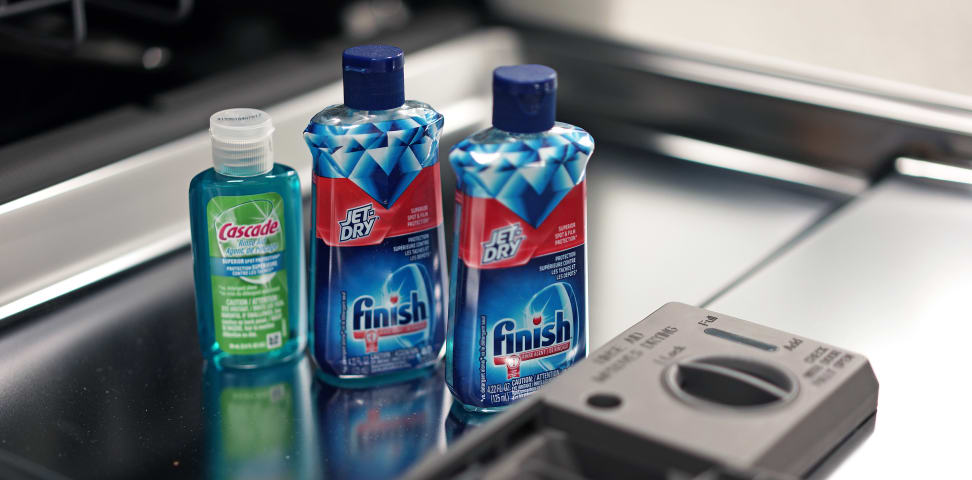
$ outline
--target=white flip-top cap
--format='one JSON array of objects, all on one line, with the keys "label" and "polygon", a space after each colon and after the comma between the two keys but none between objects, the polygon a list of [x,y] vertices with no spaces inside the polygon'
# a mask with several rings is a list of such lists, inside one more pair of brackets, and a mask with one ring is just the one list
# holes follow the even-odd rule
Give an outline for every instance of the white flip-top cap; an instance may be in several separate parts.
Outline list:
[{"label": "white flip-top cap", "polygon": [[271,118],[267,113],[260,110],[248,108],[236,108],[219,111],[210,117],[210,132],[212,139],[212,156],[215,170],[223,175],[241,177],[260,175],[271,170],[273,166],[273,155],[272,136],[274,129]]}]

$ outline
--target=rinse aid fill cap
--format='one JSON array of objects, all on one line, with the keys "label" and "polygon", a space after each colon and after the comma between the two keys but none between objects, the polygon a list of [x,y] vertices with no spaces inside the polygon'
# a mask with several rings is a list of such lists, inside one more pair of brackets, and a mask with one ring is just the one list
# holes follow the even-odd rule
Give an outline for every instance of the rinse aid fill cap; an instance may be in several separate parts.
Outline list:
[{"label": "rinse aid fill cap", "polygon": [[219,111],[210,117],[210,133],[212,141],[212,154],[215,171],[226,176],[246,177],[257,175],[270,171],[274,164],[272,141],[274,129],[271,117],[263,111],[250,108],[236,108]]},{"label": "rinse aid fill cap", "polygon": [[404,54],[400,48],[386,45],[365,45],[352,47],[345,50],[342,57],[344,94],[344,104],[351,108],[366,111],[394,109],[405,103],[404,86]]},{"label": "rinse aid fill cap", "polygon": [[506,66],[495,68],[493,76],[493,126],[501,130],[516,133],[535,133],[551,129],[555,124],[557,79],[556,71],[544,65],[528,64],[526,65]]}]

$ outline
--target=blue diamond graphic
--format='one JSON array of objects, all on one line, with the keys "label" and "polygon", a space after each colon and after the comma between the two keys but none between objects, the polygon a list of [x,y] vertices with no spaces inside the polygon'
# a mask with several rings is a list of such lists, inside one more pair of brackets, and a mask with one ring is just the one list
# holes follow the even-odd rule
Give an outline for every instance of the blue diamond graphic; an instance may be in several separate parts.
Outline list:
[{"label": "blue diamond graphic", "polygon": [[312,122],[304,132],[304,137],[315,159],[315,174],[331,178],[348,178],[375,200],[386,208],[394,204],[423,168],[434,164],[437,160],[438,141],[443,123],[443,116],[436,114],[429,117],[413,117],[356,125],[324,125]]},{"label": "blue diamond graphic", "polygon": [[593,140],[587,132],[577,127],[558,123],[552,130],[542,136],[510,141],[508,137],[496,142],[467,139],[454,146],[450,153],[450,161],[457,174],[458,187],[467,194],[475,197],[496,199],[535,228],[539,226],[573,187],[583,181],[587,162],[594,148]]}]

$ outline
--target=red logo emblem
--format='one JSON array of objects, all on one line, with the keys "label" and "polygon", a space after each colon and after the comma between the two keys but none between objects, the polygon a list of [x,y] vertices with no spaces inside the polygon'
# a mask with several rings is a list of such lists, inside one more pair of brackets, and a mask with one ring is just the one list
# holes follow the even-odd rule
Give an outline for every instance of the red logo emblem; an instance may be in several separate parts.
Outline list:
[{"label": "red logo emblem", "polygon": [[377,330],[367,330],[364,335],[366,344],[366,353],[373,353],[378,351],[378,341],[380,336]]},{"label": "red logo emblem", "polygon": [[505,361],[507,369],[507,379],[511,379],[516,378],[520,376],[520,357],[517,355],[508,355]]}]

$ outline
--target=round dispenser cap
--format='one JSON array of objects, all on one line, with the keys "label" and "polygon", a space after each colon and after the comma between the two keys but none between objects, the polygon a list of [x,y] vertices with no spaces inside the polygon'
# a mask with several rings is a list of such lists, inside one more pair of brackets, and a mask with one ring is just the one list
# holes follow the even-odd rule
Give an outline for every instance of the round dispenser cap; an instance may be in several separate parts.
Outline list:
[{"label": "round dispenser cap", "polygon": [[271,171],[274,161],[273,157],[272,136],[274,129],[271,118],[267,113],[260,110],[248,108],[235,108],[220,111],[210,116],[210,132],[212,140],[212,153],[215,170],[219,173],[230,176],[242,177],[259,175]]},{"label": "round dispenser cap", "polygon": [[528,64],[527,65],[505,66],[496,68],[493,73],[493,124],[495,128],[514,133],[532,133],[546,131],[554,126],[556,109],[557,74],[555,70],[544,65]]},{"label": "round dispenser cap", "polygon": [[398,47],[383,45],[365,45],[352,47],[344,51],[342,59],[343,69],[344,101],[348,107],[360,110],[385,110],[399,107],[405,103],[403,70],[404,58],[403,51]]}]

